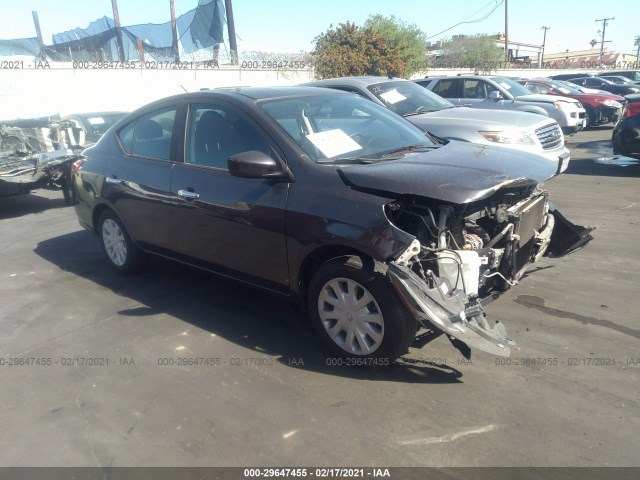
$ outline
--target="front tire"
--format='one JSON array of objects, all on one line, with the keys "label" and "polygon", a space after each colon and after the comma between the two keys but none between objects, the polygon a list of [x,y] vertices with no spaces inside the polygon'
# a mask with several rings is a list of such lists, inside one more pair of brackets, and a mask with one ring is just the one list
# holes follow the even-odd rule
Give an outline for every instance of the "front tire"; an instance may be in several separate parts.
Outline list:
[{"label": "front tire", "polygon": [[417,329],[417,323],[402,304],[391,284],[384,274],[375,270],[371,260],[354,256],[331,260],[320,267],[312,279],[309,290],[308,306],[312,322],[318,333],[330,350],[340,357],[354,360],[349,364],[376,367],[388,365],[398,357],[407,352],[415,337]]},{"label": "front tire", "polygon": [[112,210],[107,210],[100,216],[98,232],[102,247],[104,253],[111,266],[120,273],[125,274],[132,274],[139,270],[142,258],[142,252],[134,243],[119,219]]}]

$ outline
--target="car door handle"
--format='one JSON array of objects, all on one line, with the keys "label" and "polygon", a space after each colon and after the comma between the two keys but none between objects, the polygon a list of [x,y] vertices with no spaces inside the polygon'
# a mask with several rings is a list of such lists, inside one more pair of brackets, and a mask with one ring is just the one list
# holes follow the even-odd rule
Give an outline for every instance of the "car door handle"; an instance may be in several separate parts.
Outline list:
[{"label": "car door handle", "polygon": [[111,177],[106,177],[106,182],[110,184],[118,185],[122,183],[124,181],[114,176]]},{"label": "car door handle", "polygon": [[182,197],[188,200],[198,199],[200,195],[195,192],[189,190],[181,189],[182,190],[178,190],[178,196]]}]

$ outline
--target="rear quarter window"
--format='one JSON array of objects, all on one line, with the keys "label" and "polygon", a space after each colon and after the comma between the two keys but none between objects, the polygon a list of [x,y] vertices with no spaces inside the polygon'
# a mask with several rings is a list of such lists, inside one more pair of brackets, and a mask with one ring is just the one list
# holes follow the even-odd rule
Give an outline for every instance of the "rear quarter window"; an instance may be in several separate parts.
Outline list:
[{"label": "rear quarter window", "polygon": [[117,134],[117,135],[122,146],[125,151],[130,154],[132,153],[133,139],[133,135],[136,121],[130,123],[121,129]]},{"label": "rear quarter window", "polygon": [[127,154],[163,160],[169,160],[170,158],[173,124],[175,117],[176,111],[175,107],[155,111],[142,116],[126,125],[117,132],[118,139]]}]

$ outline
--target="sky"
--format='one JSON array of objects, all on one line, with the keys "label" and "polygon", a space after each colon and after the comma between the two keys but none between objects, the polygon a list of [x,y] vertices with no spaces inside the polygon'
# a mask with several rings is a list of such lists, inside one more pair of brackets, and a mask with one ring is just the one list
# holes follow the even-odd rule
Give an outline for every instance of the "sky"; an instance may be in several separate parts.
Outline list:
[{"label": "sky", "polygon": [[[434,41],[458,34],[504,33],[505,4],[497,0],[233,0],[233,6],[239,50],[289,53],[313,50],[313,39],[331,26],[350,21],[360,25],[371,15],[378,14],[395,17],[409,23],[414,23]],[[598,32],[603,26],[596,19],[615,17],[607,26],[605,39],[612,41],[604,45],[621,53],[635,53],[634,38],[640,34],[638,0],[506,0],[508,4],[509,40],[540,45],[543,39],[542,26],[548,26],[546,46],[547,53],[589,49],[591,39],[600,39]],[[31,11],[37,10],[45,43],[51,45],[51,35],[78,27],[85,28],[92,21],[105,16],[112,17],[111,0],[29,0],[2,0],[3,24],[0,33],[2,39],[34,37],[35,31]],[[170,19],[169,0],[118,0],[119,15],[123,26],[145,23],[164,23]],[[196,7],[198,0],[174,0],[177,16]],[[459,25],[440,35],[438,33],[463,21],[472,22]]]}]

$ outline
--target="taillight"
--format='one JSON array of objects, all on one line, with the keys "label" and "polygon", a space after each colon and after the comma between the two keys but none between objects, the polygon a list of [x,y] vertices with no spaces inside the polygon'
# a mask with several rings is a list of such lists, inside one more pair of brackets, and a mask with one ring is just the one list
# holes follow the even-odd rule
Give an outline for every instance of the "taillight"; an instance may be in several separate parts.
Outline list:
[{"label": "taillight", "polygon": [[625,107],[623,111],[623,116],[626,117],[631,117],[640,114],[640,102],[634,102],[632,103],[628,103]]},{"label": "taillight", "polygon": [[71,172],[74,173],[82,167],[86,160],[80,159],[72,163],[71,168]]}]

